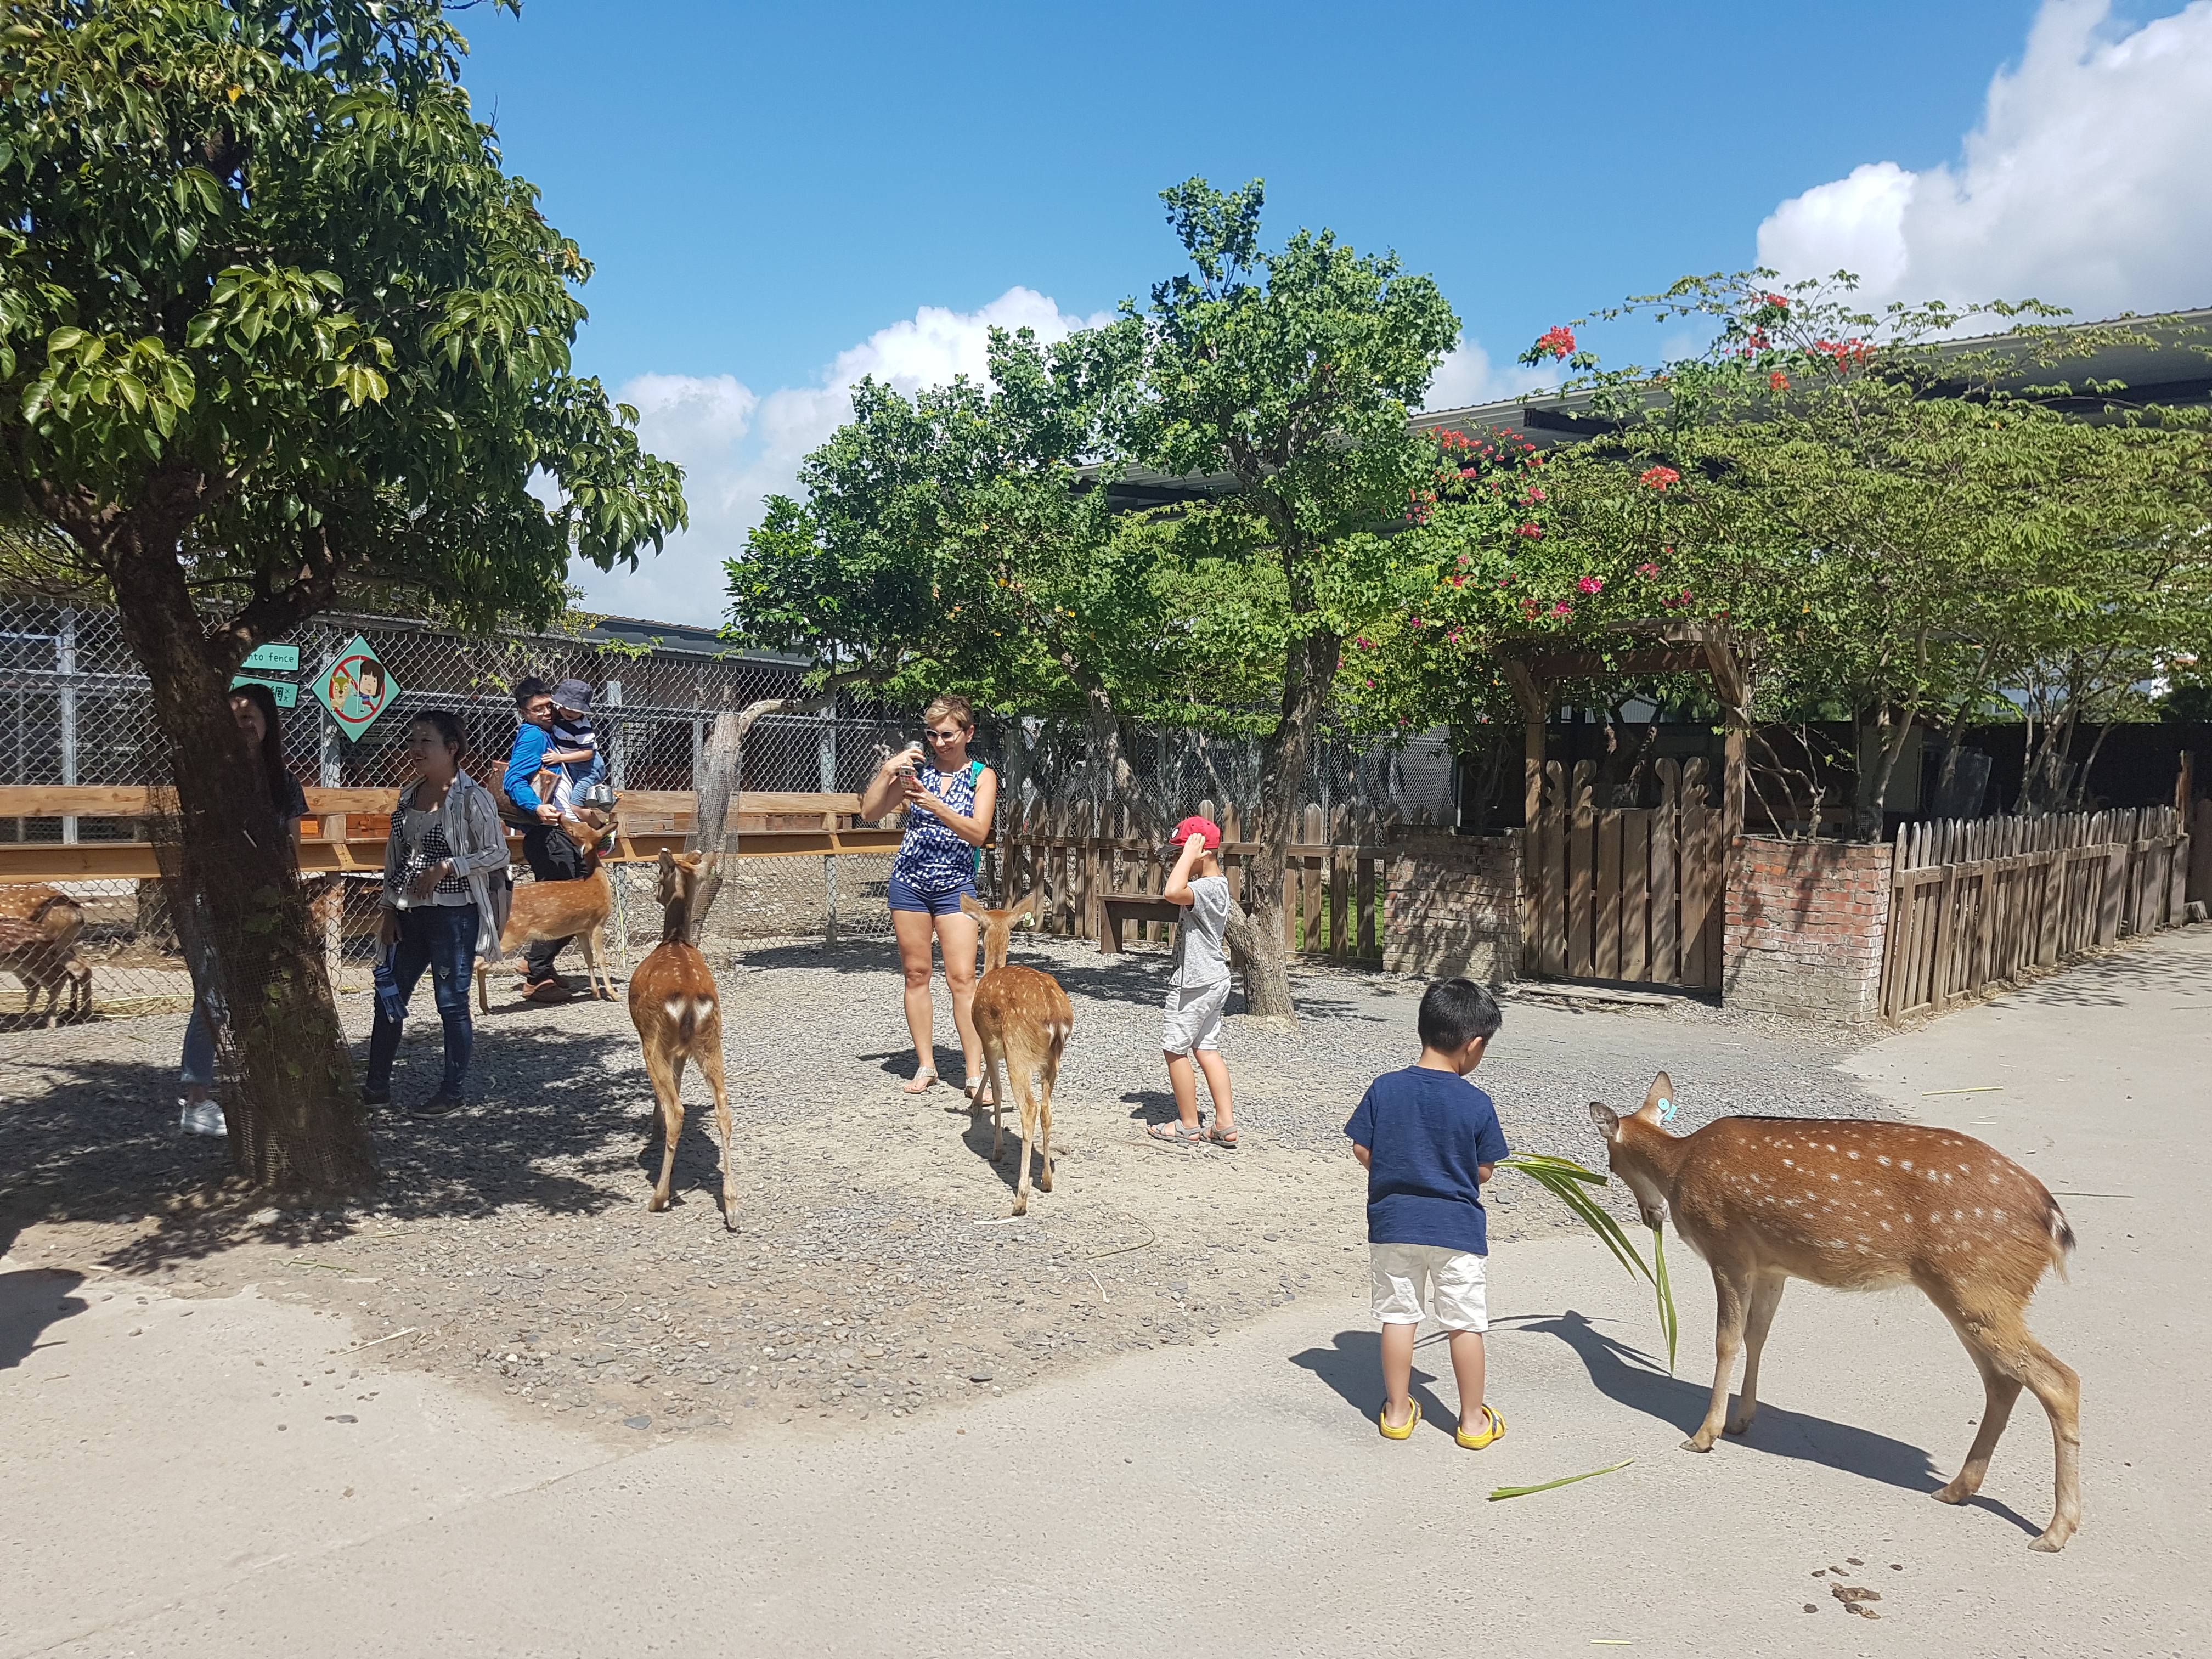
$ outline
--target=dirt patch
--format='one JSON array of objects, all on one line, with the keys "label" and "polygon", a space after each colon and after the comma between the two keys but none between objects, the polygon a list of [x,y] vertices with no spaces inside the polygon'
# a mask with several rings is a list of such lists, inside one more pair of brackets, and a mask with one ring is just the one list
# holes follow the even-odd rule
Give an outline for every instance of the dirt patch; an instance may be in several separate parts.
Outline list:
[{"label": "dirt patch", "polygon": [[[1291,1036],[1257,1031],[1232,1015],[1226,1042],[1244,1142],[1237,1152],[1158,1146],[1140,1132],[1171,1113],[1157,1043],[1162,961],[1044,941],[1018,945],[1018,957],[1059,974],[1078,1011],[1057,1109],[1057,1188],[1009,1221],[1015,1137],[994,1161],[989,1121],[969,1117],[950,1086],[911,1097],[895,956],[884,943],[752,948],[721,971],[739,1196],[733,1233],[723,1226],[713,1115],[695,1083],[670,1212],[643,1209],[660,1152],[646,1142],[652,1103],[623,1007],[592,1002],[547,1011],[508,1000],[480,1019],[470,1108],[447,1119],[380,1113],[374,1134],[386,1184],[370,1202],[325,1211],[261,1209],[215,1196],[223,1146],[173,1135],[178,1018],[152,1018],[0,1038],[0,1124],[15,1154],[0,1182],[0,1237],[16,1259],[207,1297],[246,1286],[345,1316],[365,1358],[439,1371],[527,1407],[623,1432],[907,1415],[1138,1348],[1199,1341],[1328,1279],[1364,1273],[1363,1188],[1340,1127],[1369,1079],[1414,1057],[1415,981],[1319,971],[1299,981],[1304,1024]],[[1585,1103],[1636,1103],[1660,1066],[1679,1082],[1689,1127],[1720,1111],[1871,1115],[1874,1100],[1832,1068],[1838,1047],[1698,1008],[1605,1014],[1509,1003],[1506,1029],[1481,1073],[1516,1146],[1600,1160]],[[1543,1192],[1508,1175],[1492,1190],[1494,1246],[1571,1226]],[[422,996],[397,1078],[402,1103],[435,1083],[439,1028]],[[365,1036],[367,998],[341,999],[349,1028]],[[957,1079],[960,1056],[948,1046],[938,1066]]]}]

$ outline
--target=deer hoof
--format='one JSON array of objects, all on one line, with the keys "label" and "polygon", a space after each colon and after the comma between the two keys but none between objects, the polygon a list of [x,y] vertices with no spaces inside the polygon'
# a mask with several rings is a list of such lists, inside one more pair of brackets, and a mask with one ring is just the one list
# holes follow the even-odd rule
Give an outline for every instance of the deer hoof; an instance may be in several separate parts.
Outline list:
[{"label": "deer hoof", "polygon": [[1702,1454],[1709,1453],[1711,1449],[1711,1443],[1706,1440],[1702,1443],[1699,1437],[1692,1437],[1681,1443],[1681,1449],[1687,1451]]},{"label": "deer hoof", "polygon": [[1752,1419],[1747,1417],[1738,1420],[1732,1420],[1724,1425],[1724,1433],[1734,1436],[1744,1436],[1752,1425]]},{"label": "deer hoof", "polygon": [[668,1209],[669,1200],[666,1195],[656,1192],[649,1197],[647,1206],[648,1212],[659,1212]]},{"label": "deer hoof", "polygon": [[2033,1552],[2053,1553],[2061,1552],[2075,1528],[2073,1523],[2067,1523],[2063,1529],[2058,1522],[2054,1522],[2051,1527],[2030,1542],[2027,1547]]},{"label": "deer hoof", "polygon": [[1936,1501],[1954,1505],[1962,1504],[1973,1495],[1973,1489],[1955,1480],[1929,1495]]}]

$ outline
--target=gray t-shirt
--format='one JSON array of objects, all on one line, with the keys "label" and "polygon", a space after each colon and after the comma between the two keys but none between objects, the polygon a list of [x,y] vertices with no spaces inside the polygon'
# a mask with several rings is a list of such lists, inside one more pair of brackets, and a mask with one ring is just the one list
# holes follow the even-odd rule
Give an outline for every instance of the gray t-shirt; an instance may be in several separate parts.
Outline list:
[{"label": "gray t-shirt", "polygon": [[1229,981],[1231,976],[1222,942],[1231,902],[1226,877],[1214,876],[1194,878],[1188,882],[1194,901],[1186,908],[1186,918],[1178,928],[1172,984],[1177,989],[1197,988]]}]

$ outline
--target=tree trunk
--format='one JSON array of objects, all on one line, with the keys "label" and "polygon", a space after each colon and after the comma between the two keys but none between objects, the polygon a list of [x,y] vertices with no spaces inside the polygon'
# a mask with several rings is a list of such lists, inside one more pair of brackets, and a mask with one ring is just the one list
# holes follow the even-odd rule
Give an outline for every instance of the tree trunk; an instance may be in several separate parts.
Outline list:
[{"label": "tree trunk", "polygon": [[1287,848],[1298,839],[1305,780],[1322,715],[1339,665],[1342,637],[1328,631],[1317,631],[1287,646],[1282,717],[1267,750],[1258,814],[1248,835],[1260,848],[1245,870],[1243,897],[1253,928],[1246,978],[1249,1013],[1261,1018],[1296,1020],[1288,983],[1285,883]]},{"label": "tree trunk", "polygon": [[125,639],[149,675],[152,714],[172,758],[179,805],[178,877],[181,891],[198,896],[208,943],[217,962],[241,1088],[225,1108],[234,1171],[257,1186],[318,1192],[360,1192],[378,1181],[345,1037],[335,1009],[319,934],[297,873],[295,856],[256,758],[246,751],[227,705],[230,662],[205,640],[175,554],[177,527],[125,520],[106,547]]},{"label": "tree trunk", "polygon": [[1855,800],[1854,839],[1862,842],[1879,842],[1884,840],[1887,789],[1914,724],[1909,716],[1899,718],[1886,706],[1877,710],[1875,726],[1880,738],[1872,767],[1860,767]]}]

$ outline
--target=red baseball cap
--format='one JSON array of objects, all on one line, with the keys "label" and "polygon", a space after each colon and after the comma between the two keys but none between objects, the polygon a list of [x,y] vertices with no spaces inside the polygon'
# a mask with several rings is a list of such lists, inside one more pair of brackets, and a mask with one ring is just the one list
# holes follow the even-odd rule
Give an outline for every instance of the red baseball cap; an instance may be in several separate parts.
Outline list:
[{"label": "red baseball cap", "polygon": [[1222,839],[1220,828],[1209,819],[1194,815],[1184,819],[1176,826],[1171,836],[1172,843],[1179,847],[1184,845],[1193,834],[1203,835],[1203,849],[1209,851],[1218,850]]}]

